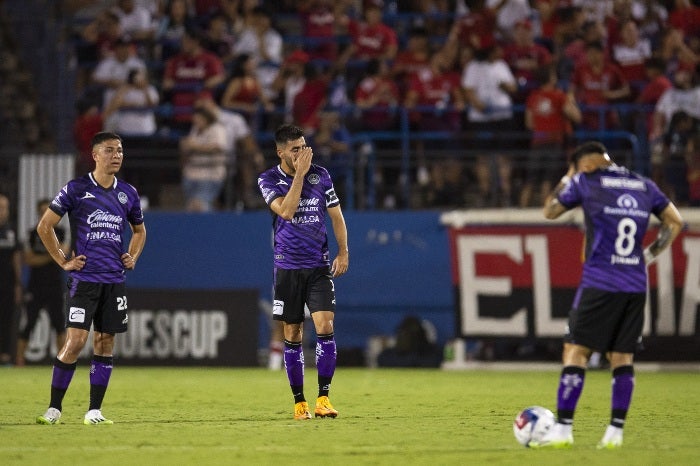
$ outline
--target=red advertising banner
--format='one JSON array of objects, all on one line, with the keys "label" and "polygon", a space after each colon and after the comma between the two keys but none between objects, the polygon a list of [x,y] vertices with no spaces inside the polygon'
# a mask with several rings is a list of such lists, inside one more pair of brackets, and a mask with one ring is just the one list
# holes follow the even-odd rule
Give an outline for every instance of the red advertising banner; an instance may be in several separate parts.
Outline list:
[{"label": "red advertising banner", "polygon": [[[442,219],[449,227],[452,280],[457,292],[456,305],[461,336],[546,337],[559,337],[563,335],[569,309],[580,278],[583,247],[583,231],[577,222],[547,224],[543,221],[504,222],[500,224],[494,220],[478,222],[456,221],[452,218]],[[700,231],[689,227],[675,240],[670,251],[665,251],[649,269],[650,290],[647,304],[644,335],[656,337],[671,337],[698,340],[698,306],[700,302]],[[645,244],[651,243],[658,231],[653,227],[647,234]]]}]

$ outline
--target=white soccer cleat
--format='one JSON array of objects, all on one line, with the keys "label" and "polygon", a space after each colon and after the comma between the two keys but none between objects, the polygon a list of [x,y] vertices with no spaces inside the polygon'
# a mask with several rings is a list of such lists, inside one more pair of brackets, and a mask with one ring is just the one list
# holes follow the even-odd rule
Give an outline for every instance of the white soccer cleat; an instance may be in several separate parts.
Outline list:
[{"label": "white soccer cleat", "polygon": [[55,408],[51,407],[47,409],[47,410],[43,416],[39,416],[35,419],[37,424],[51,425],[60,424],[61,411]]},{"label": "white soccer cleat", "polygon": [[539,441],[532,440],[528,445],[530,448],[537,449],[544,448],[559,449],[570,448],[574,443],[572,431],[572,425],[561,424],[557,422],[551,428]]},{"label": "white soccer cleat", "polygon": [[609,424],[603,437],[597,446],[597,449],[615,449],[621,447],[623,443],[623,429]]},{"label": "white soccer cleat", "polygon": [[112,425],[113,421],[107,419],[102,415],[101,410],[97,409],[92,409],[94,410],[89,410],[86,414],[84,418],[84,425]]}]

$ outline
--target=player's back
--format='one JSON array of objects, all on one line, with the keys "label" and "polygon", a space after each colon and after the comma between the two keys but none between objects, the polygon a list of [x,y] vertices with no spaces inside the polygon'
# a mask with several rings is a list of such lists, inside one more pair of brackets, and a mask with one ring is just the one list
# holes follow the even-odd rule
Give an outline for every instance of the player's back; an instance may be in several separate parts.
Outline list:
[{"label": "player's back", "polygon": [[578,175],[574,183],[580,192],[586,227],[586,246],[582,285],[611,291],[642,292],[646,290],[646,268],[643,256],[643,241],[652,214],[658,215],[667,206],[669,201],[658,189],[655,184],[648,179],[617,165],[612,165],[591,173]]}]

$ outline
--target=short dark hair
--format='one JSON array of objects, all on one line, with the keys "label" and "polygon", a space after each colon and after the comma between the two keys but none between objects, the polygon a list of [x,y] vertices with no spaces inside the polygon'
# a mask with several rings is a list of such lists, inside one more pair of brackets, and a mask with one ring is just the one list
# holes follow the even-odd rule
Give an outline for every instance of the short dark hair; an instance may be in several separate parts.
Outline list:
[{"label": "short dark hair", "polygon": [[290,141],[296,140],[304,136],[303,129],[295,125],[290,124],[286,124],[281,126],[276,130],[274,136],[276,145],[284,145]]},{"label": "short dark hair", "polygon": [[593,154],[598,154],[603,155],[607,154],[607,150],[605,146],[600,142],[596,141],[590,141],[585,143],[584,143],[575,148],[571,155],[571,161],[575,163],[585,156]]},{"label": "short dark hair", "polygon": [[91,147],[93,148],[97,145],[109,140],[115,140],[122,141],[121,137],[117,134],[112,132],[97,132],[93,137],[91,143]]}]

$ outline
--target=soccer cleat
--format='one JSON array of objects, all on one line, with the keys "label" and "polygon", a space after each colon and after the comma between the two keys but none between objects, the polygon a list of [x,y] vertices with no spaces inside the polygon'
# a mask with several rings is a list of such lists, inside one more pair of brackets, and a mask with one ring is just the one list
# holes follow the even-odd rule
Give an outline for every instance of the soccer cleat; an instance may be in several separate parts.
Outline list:
[{"label": "soccer cleat", "polygon": [[328,396],[321,396],[317,398],[315,409],[315,416],[324,418],[327,417],[335,418],[338,414],[338,411],[334,409],[332,405],[329,400]]},{"label": "soccer cleat", "polygon": [[295,404],[294,415],[294,420],[304,420],[311,419],[312,417],[309,411],[309,407],[307,401],[302,401],[304,402],[299,402]]},{"label": "soccer cleat", "polygon": [[621,447],[623,443],[623,429],[621,428],[610,425],[609,424],[602,439],[597,445],[597,449],[615,449]]},{"label": "soccer cleat", "polygon": [[87,412],[84,418],[84,422],[82,422],[86,425],[112,425],[114,421],[106,419],[102,414],[100,409],[92,409]]},{"label": "soccer cleat", "polygon": [[570,448],[573,444],[572,426],[559,423],[555,423],[549,431],[539,440],[532,440],[527,446],[534,449],[563,449]]},{"label": "soccer cleat", "polygon": [[55,408],[51,407],[47,409],[44,415],[36,417],[36,423],[38,424],[51,425],[60,424],[61,411]]}]

